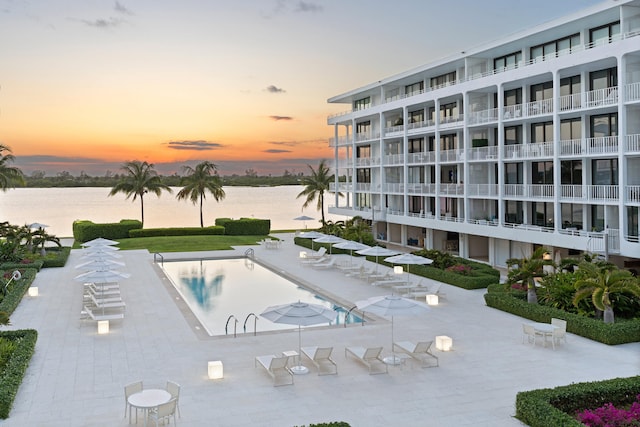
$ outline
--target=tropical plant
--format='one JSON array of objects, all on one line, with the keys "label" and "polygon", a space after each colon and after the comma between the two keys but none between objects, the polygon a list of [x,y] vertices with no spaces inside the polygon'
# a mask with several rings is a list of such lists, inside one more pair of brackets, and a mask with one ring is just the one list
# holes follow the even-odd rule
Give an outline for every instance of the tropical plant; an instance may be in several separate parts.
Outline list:
[{"label": "tropical plant", "polygon": [[25,183],[24,173],[18,168],[10,165],[15,159],[10,148],[6,145],[0,144],[0,190],[5,191],[9,188],[12,188],[19,184],[22,185]]},{"label": "tropical plant", "polygon": [[575,287],[576,275],[569,271],[562,270],[555,273],[544,276],[540,281],[539,297],[544,305],[574,313],[581,310],[580,306],[577,311],[573,303],[573,299],[575,292]]},{"label": "tropical plant", "polygon": [[206,197],[206,191],[210,192],[216,201],[220,201],[224,199],[226,195],[222,187],[222,182],[220,178],[216,173],[217,167],[214,163],[207,161],[200,163],[194,168],[187,165],[182,168],[187,175],[180,179],[180,185],[184,185],[177,195],[177,200],[189,199],[194,205],[199,202],[200,220],[200,225],[204,228],[203,215],[203,202]]},{"label": "tropical plant", "polygon": [[126,194],[126,199],[132,198],[134,202],[139,196],[141,207],[141,221],[144,228],[144,195],[150,192],[160,197],[162,191],[172,192],[171,188],[163,183],[160,177],[154,169],[154,165],[145,161],[143,162],[137,160],[125,162],[121,168],[127,173],[110,191],[109,196],[113,196],[118,193],[122,193]]},{"label": "tropical plant", "polygon": [[47,233],[43,228],[39,228],[32,233],[32,238],[33,246],[32,253],[39,247],[41,256],[46,256],[46,251],[45,246],[47,242],[51,242],[55,244],[59,247],[62,247],[62,245],[59,238],[54,235]]},{"label": "tropical plant", "polygon": [[595,307],[604,313],[603,319],[605,323],[614,323],[615,321],[613,301],[612,296],[618,293],[628,293],[640,298],[640,285],[638,281],[629,271],[620,269],[612,265],[601,265],[583,260],[579,265],[578,273],[579,277],[575,284],[576,292],[574,296],[573,303],[577,306],[579,302],[586,298],[590,297]]},{"label": "tropical plant", "polygon": [[[306,197],[305,203],[303,205],[303,209],[309,206],[313,201],[317,199],[316,209],[321,211],[321,221],[323,228],[326,224],[324,210],[324,203],[325,193],[329,192],[330,183],[334,180],[334,175],[331,175],[325,160],[324,159],[320,161],[317,169],[314,169],[311,165],[307,165],[311,172],[311,176],[304,176],[302,179],[302,183],[306,188],[298,194],[297,198]],[[337,196],[343,196],[340,192]]]},{"label": "tropical plant", "polygon": [[345,222],[342,237],[346,239],[351,240],[370,245],[374,245],[375,241],[371,232],[371,227],[368,221],[364,220],[361,216],[355,216]]},{"label": "tropical plant", "polygon": [[510,286],[520,282],[527,285],[527,301],[530,303],[538,303],[536,288],[536,279],[541,278],[546,274],[543,268],[546,265],[555,265],[551,259],[545,259],[547,254],[549,253],[547,249],[543,247],[539,247],[528,257],[524,257],[519,259],[515,258],[508,259],[506,263],[510,270],[507,276],[506,286]]},{"label": "tropical plant", "polygon": [[320,229],[321,233],[342,237],[344,233],[346,225],[344,221],[339,220],[334,222],[335,221],[327,220]]}]

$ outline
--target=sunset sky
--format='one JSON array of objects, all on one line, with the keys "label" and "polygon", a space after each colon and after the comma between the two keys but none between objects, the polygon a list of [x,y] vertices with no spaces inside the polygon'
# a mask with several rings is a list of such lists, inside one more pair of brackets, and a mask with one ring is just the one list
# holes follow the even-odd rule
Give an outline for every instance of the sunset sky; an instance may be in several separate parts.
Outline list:
[{"label": "sunset sky", "polygon": [[218,164],[222,176],[254,169],[260,173],[307,172],[306,164],[317,165],[319,159],[333,157],[327,142],[333,131],[327,124],[327,115],[349,109],[349,105],[329,105],[327,98],[602,2],[598,0],[464,0],[441,2],[418,0],[224,0],[0,0],[0,143],[11,147],[18,166],[28,175],[39,169],[51,175],[64,171],[94,175],[116,172],[125,160],[145,160],[155,164],[160,173],[174,173],[187,161],[208,160]]}]

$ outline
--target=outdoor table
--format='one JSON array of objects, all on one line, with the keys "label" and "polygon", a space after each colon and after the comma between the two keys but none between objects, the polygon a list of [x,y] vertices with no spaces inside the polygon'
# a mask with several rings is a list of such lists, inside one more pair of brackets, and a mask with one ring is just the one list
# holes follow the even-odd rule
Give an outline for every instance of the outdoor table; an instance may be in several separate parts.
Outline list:
[{"label": "outdoor table", "polygon": [[[129,396],[128,403],[133,407],[137,409],[141,409],[144,411],[144,426],[147,426],[148,410],[167,402],[171,399],[171,394],[167,391],[163,389],[146,389]],[[136,424],[137,422],[137,410],[136,411]]]},{"label": "outdoor table", "polygon": [[534,328],[535,332],[541,334],[544,338],[544,345],[546,348],[547,341],[547,337],[551,337],[553,340],[553,332],[559,327],[550,323],[536,322],[528,323]]}]

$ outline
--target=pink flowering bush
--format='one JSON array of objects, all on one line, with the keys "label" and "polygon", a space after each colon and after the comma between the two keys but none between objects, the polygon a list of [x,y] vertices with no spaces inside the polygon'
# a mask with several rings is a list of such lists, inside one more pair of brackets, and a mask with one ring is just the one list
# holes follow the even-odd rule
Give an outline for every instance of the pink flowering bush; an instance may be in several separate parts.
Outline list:
[{"label": "pink flowering bush", "polygon": [[446,271],[455,273],[463,275],[469,275],[473,269],[469,266],[468,266],[461,264],[457,264],[446,268]]},{"label": "pink flowering bush", "polygon": [[617,409],[611,402],[603,406],[594,410],[585,410],[577,414],[576,418],[588,427],[640,427],[640,395],[638,395],[635,402],[627,409]]}]

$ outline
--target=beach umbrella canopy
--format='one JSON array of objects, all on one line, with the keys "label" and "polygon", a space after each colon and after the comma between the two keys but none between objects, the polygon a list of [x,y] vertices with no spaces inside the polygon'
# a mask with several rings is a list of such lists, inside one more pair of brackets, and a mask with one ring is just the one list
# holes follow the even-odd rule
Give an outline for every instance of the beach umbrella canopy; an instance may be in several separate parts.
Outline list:
[{"label": "beach umbrella canopy", "polygon": [[301,233],[296,237],[307,239],[311,239],[312,241],[312,248],[310,249],[314,250],[313,244],[314,242],[313,238],[314,239],[325,236],[325,234],[315,231],[310,231],[302,233]]},{"label": "beach umbrella canopy", "polygon": [[375,256],[376,260],[376,265],[375,270],[377,273],[378,263],[378,258],[381,256],[390,256],[398,254],[399,252],[379,246],[374,246],[366,249],[358,250],[355,252],[358,254],[368,256]]},{"label": "beach umbrella canopy", "polygon": [[29,224],[28,228],[29,227],[31,229],[39,229],[49,227],[48,225],[36,222]]},{"label": "beach umbrella canopy", "polygon": [[83,263],[76,266],[75,268],[90,271],[101,271],[108,270],[122,266],[126,265],[122,262],[117,261],[108,259],[93,259]]},{"label": "beach umbrella canopy", "polygon": [[101,260],[106,260],[104,259],[110,260],[122,258],[122,256],[115,252],[100,251],[96,252],[88,252],[84,253],[81,257],[82,259],[87,261],[96,259]]},{"label": "beach umbrella canopy", "polygon": [[307,228],[306,225],[306,221],[314,220],[314,218],[304,215],[294,218],[294,220],[300,221],[303,221],[305,229]]},{"label": "beach umbrella canopy", "polygon": [[403,254],[392,256],[384,259],[385,261],[390,263],[399,265],[403,264],[407,266],[407,273],[409,273],[409,265],[426,265],[430,264],[434,261],[425,257],[418,256],[410,253],[403,253]]},{"label": "beach umbrella canopy", "polygon": [[[391,317],[392,322],[391,331],[391,347],[393,352],[394,334],[394,316],[416,316],[428,312],[430,309],[428,305],[413,299],[406,298],[396,295],[385,295],[381,296],[372,297],[366,300],[356,301],[356,306],[362,311],[385,317]],[[387,364],[399,364],[399,359],[394,356],[384,359]]]},{"label": "beach umbrella canopy", "polygon": [[100,252],[112,252],[120,250],[120,248],[116,246],[110,245],[98,245],[94,246],[90,246],[82,248],[83,253]]},{"label": "beach umbrella canopy", "polygon": [[[324,236],[314,239],[313,238],[313,242],[320,243],[327,243],[331,245],[338,243],[344,242],[346,240],[334,235],[322,235]],[[332,246],[329,247],[330,255],[331,253]]]},{"label": "beach umbrella canopy", "polygon": [[86,247],[112,246],[120,243],[117,241],[111,240],[100,237],[83,243],[82,242],[81,246]]},{"label": "beach umbrella canopy", "polygon": [[300,363],[301,345],[301,327],[304,326],[318,325],[324,323],[328,324],[335,321],[338,313],[334,310],[321,305],[298,301],[292,303],[267,307],[260,315],[264,318],[276,323],[294,325],[298,326],[299,343],[298,360],[298,365],[291,368],[292,372],[299,374],[305,373],[309,370]]},{"label": "beach umbrella canopy", "polygon": [[333,247],[350,251],[351,258],[351,262],[352,262],[353,256],[353,251],[363,250],[371,247],[367,245],[359,242],[349,240],[345,240],[347,241],[340,242],[333,245]]},{"label": "beach umbrella canopy", "polygon": [[130,274],[121,272],[114,270],[107,270],[101,271],[93,270],[76,276],[74,280],[87,283],[89,282],[94,283],[115,283],[122,279],[130,278]]}]

